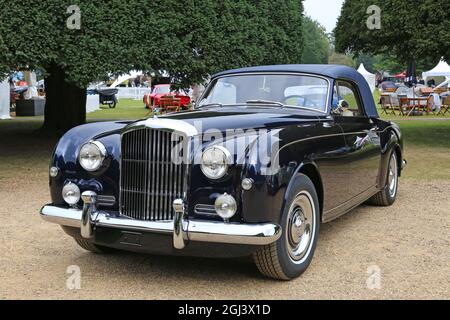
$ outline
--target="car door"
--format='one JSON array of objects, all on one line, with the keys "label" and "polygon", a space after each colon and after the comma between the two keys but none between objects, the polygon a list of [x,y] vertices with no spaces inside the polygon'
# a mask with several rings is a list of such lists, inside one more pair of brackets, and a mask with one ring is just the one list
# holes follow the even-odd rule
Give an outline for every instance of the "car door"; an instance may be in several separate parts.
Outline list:
[{"label": "car door", "polygon": [[381,150],[379,134],[376,126],[372,120],[366,115],[359,91],[357,86],[351,82],[343,80],[336,81],[334,90],[337,97],[332,101],[338,101],[338,105],[332,111],[335,122],[340,125],[344,134],[347,146],[346,155],[346,160],[348,168],[349,194],[354,197],[370,191],[376,187],[381,157]]}]

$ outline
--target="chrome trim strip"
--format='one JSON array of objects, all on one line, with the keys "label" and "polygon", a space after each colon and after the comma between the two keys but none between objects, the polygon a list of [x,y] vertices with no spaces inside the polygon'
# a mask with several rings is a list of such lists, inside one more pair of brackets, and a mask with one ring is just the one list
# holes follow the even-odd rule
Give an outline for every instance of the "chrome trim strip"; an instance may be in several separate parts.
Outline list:
[{"label": "chrome trim strip", "polygon": [[200,204],[196,204],[194,208],[194,213],[200,215],[206,215],[213,216],[217,217],[218,216],[216,212],[215,207],[214,205]]},{"label": "chrome trim strip", "polygon": [[374,195],[379,191],[377,187],[373,186],[345,202],[334,208],[323,212],[322,217],[322,222],[325,223],[329,222],[343,215],[348,212],[352,209],[358,206]]},{"label": "chrome trim strip", "polygon": [[82,211],[78,209],[72,209],[74,208],[66,209],[48,205],[45,205],[40,211],[40,215],[43,220],[65,226],[81,228]]},{"label": "chrome trim strip", "polygon": [[154,117],[139,121],[135,123],[129,125],[125,127],[122,133],[123,134],[129,131],[132,131],[139,127],[143,128],[147,128],[164,131],[170,132],[174,132],[188,137],[192,137],[199,134],[199,133],[196,127],[185,121],[181,120],[154,116]]},{"label": "chrome trim strip", "polygon": [[114,196],[102,195],[98,195],[97,200],[97,205],[100,206],[106,206],[110,207],[115,205],[116,203],[116,199]]},{"label": "chrome trim strip", "polygon": [[[263,224],[251,224],[227,223],[215,221],[197,220],[186,220],[182,221],[184,230],[183,235],[184,242],[189,240],[202,242],[253,245],[266,245],[277,241],[281,235],[282,229],[280,225],[271,223]],[[112,217],[106,212],[99,211],[93,223],[95,226],[153,233],[170,234],[174,234],[174,223],[172,220],[168,221],[145,221],[129,219],[122,217]],[[43,219],[49,222],[72,227],[81,228],[82,211],[77,209],[69,209],[61,208],[50,205],[46,205],[41,209],[40,214]]]},{"label": "chrome trim strip", "polygon": [[209,242],[233,244],[267,245],[278,240],[281,235],[281,226],[274,224],[245,224],[216,222],[208,222],[192,220],[193,221],[189,221],[188,232],[188,236],[189,240],[203,242]]},{"label": "chrome trim strip", "polygon": [[[285,148],[298,143],[317,139],[327,138],[337,136],[344,136],[358,134],[367,134],[368,130],[366,131],[349,132],[341,133],[340,133],[320,135],[304,138],[292,141],[288,143],[287,143],[281,147],[279,149],[275,155],[274,160],[278,157],[280,152]],[[387,129],[383,130],[378,132],[383,132]]]}]

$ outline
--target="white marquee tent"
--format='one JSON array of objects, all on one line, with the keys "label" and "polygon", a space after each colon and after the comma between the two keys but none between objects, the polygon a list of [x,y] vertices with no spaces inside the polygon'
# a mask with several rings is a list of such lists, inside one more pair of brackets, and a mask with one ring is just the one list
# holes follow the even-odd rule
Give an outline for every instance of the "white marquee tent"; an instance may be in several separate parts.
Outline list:
[{"label": "white marquee tent", "polygon": [[6,78],[3,82],[0,78],[0,120],[5,119],[10,119],[10,87],[9,83]]},{"label": "white marquee tent", "polygon": [[364,63],[361,63],[357,71],[365,78],[372,92],[375,90],[376,78],[375,74],[373,74],[366,70],[366,69],[363,64]]},{"label": "white marquee tent", "polygon": [[141,71],[132,70],[129,74],[124,74],[119,76],[116,81],[112,84],[111,84],[110,88],[115,88],[119,85],[125,81],[136,77],[143,74],[143,72]]},{"label": "white marquee tent", "polygon": [[432,69],[428,71],[422,73],[422,78],[424,79],[425,83],[427,82],[427,78],[432,77],[446,77],[446,81],[447,83],[450,79],[450,67],[442,58],[439,63]]}]

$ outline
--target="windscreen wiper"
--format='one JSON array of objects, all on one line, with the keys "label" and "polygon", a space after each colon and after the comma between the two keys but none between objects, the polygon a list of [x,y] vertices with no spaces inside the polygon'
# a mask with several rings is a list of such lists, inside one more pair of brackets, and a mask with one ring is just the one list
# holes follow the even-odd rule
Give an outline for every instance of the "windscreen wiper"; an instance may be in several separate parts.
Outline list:
[{"label": "windscreen wiper", "polygon": [[272,105],[276,105],[282,107],[286,106],[283,103],[275,101],[263,100],[247,100],[246,103],[249,104],[255,104]]}]

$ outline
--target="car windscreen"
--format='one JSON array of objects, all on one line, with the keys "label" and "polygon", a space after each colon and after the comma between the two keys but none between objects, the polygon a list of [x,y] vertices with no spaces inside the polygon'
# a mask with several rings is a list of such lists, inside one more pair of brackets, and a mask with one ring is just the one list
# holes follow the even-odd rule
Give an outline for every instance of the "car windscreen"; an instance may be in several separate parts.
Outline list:
[{"label": "car windscreen", "polygon": [[238,75],[228,76],[216,79],[208,86],[207,90],[201,100],[199,106],[214,104],[227,105],[240,105],[258,101],[265,102],[272,102],[291,107],[297,107],[313,109],[324,112],[326,112],[329,83],[326,79],[311,75],[271,74],[247,74],[245,75]]},{"label": "car windscreen", "polygon": [[170,85],[163,85],[161,86],[155,86],[153,93],[160,94],[166,94],[170,93]]}]

